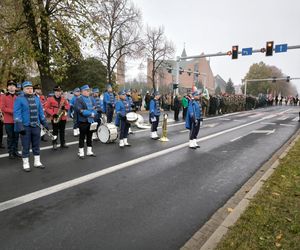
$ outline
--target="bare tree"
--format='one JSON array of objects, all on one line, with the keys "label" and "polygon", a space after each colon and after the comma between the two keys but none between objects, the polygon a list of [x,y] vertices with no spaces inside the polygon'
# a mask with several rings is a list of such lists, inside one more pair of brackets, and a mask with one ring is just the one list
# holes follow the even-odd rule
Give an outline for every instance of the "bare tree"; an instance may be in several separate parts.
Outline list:
[{"label": "bare tree", "polygon": [[174,51],[175,51],[173,43],[167,40],[164,33],[164,28],[162,27],[156,28],[152,28],[148,26],[147,28],[145,40],[144,41],[145,53],[148,59],[148,62],[152,63],[151,72],[151,76],[149,76],[153,86],[153,89],[156,89],[156,77],[159,71],[159,69],[165,62],[167,60],[173,57]]},{"label": "bare tree", "polygon": [[114,76],[114,72],[118,63],[123,57],[134,58],[140,55],[142,47],[142,39],[140,35],[141,27],[141,13],[132,3],[127,0],[107,0],[105,1],[101,1],[98,5],[94,6],[93,15],[93,19],[95,22],[93,36],[93,41],[95,41],[100,51],[100,55],[101,59],[107,68],[107,82],[112,84]]}]

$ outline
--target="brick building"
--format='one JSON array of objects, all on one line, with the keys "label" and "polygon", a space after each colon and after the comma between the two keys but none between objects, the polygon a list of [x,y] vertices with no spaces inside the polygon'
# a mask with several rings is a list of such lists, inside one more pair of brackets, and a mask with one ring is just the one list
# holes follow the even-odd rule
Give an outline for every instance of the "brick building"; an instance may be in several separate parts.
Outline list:
[{"label": "brick building", "polygon": [[[215,91],[215,79],[212,71],[210,67],[210,62],[205,58],[197,58],[199,59],[184,60],[180,60],[179,67],[184,70],[186,70],[179,75],[179,87],[181,93],[185,93],[191,89],[194,84],[198,89],[202,89],[202,86],[205,86],[212,95]],[[161,91],[172,90],[173,83],[176,83],[176,60],[166,60],[160,68],[158,73],[156,77],[156,87]],[[152,88],[151,74],[152,70],[152,61],[148,59],[147,64],[147,80],[148,88]],[[187,56],[185,48],[183,51],[181,57],[185,57]],[[199,72],[199,75],[192,73],[187,73],[188,70],[195,72]],[[173,69],[168,73],[168,67]]]}]

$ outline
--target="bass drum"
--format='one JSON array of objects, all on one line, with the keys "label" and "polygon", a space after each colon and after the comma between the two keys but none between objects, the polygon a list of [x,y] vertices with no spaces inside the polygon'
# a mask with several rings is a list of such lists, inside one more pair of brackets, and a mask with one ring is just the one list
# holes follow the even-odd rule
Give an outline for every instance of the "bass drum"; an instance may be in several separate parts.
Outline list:
[{"label": "bass drum", "polygon": [[97,135],[99,139],[102,143],[110,143],[116,141],[117,137],[118,137],[118,133],[117,128],[114,124],[106,124],[99,126],[99,127],[97,131]]}]

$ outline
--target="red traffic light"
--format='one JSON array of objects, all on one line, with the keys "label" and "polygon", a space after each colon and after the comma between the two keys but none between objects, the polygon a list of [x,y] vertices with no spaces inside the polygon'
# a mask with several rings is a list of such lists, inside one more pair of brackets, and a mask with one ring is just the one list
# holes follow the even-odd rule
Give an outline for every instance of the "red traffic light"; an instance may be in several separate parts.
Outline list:
[{"label": "red traffic light", "polygon": [[273,54],[273,50],[274,42],[272,41],[268,41],[266,44],[266,56],[272,56]]},{"label": "red traffic light", "polygon": [[232,46],[232,59],[237,59],[238,57],[238,46]]}]

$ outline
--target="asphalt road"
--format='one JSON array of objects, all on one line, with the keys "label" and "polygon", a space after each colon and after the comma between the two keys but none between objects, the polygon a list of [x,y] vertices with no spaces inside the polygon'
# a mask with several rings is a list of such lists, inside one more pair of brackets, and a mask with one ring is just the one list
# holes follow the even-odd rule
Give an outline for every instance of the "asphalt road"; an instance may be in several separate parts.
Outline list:
[{"label": "asphalt road", "polygon": [[132,146],[121,150],[116,143],[107,145],[94,141],[94,151],[98,157],[79,160],[77,156],[78,146],[77,139],[72,136],[72,130],[67,130],[67,141],[70,145],[69,149],[60,149],[54,152],[48,147],[50,143],[42,143],[41,159],[46,168],[45,170],[35,169],[29,173],[21,171],[21,160],[9,160],[4,149],[0,151],[0,249],[52,249],[179,249],[210,217],[218,209],[256,172],[259,167],[299,129],[298,115],[299,107],[281,106],[232,114],[205,119],[198,138],[201,148],[196,150],[188,148],[188,133],[182,122],[170,123],[168,129],[169,142],[154,141],[149,138],[150,130],[138,130],[128,139]]}]

